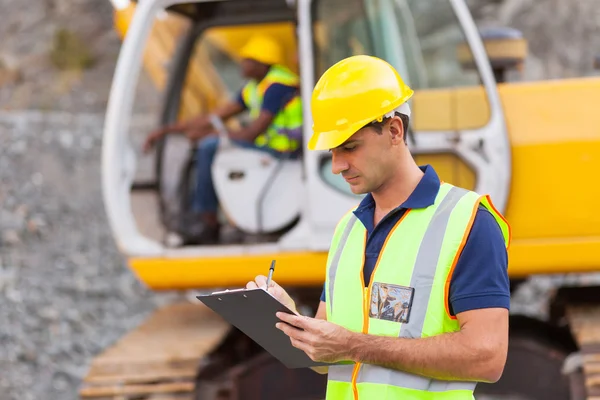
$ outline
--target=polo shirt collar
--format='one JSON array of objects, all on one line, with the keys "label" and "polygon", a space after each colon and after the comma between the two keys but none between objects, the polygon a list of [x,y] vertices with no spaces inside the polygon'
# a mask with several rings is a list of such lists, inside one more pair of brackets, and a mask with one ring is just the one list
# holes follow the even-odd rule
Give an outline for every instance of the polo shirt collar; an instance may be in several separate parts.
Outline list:
[{"label": "polo shirt collar", "polygon": [[[434,204],[436,198],[441,184],[438,176],[434,169],[431,165],[427,165],[418,167],[425,173],[416,187],[406,201],[397,207],[397,209],[416,209],[429,207]],[[375,202],[370,192],[362,200],[354,213],[358,215],[359,214],[374,208]]]}]

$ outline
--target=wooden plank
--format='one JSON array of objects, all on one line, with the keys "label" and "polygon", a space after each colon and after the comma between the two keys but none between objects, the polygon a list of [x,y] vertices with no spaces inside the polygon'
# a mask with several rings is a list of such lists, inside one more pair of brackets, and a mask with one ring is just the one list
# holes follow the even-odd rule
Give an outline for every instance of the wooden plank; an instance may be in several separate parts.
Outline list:
[{"label": "wooden plank", "polygon": [[167,306],[158,310],[140,326],[129,333],[94,359],[85,380],[105,376],[140,374],[168,374],[175,370],[185,375],[197,369],[198,360],[218,344],[230,326],[216,314],[202,304],[180,303]]},{"label": "wooden plank", "polygon": [[596,306],[577,306],[567,308],[567,316],[569,320],[571,330],[575,337],[580,349],[584,363],[583,368],[586,391],[587,391],[587,400],[600,400],[600,309]]},{"label": "wooden plank", "polygon": [[571,328],[576,336],[578,343],[582,346],[590,346],[594,344],[600,343],[600,330],[598,330],[600,318],[600,309],[593,306],[581,306],[583,307],[570,308],[566,311],[571,324]]},{"label": "wooden plank", "polygon": [[600,374],[600,363],[596,362],[586,362],[584,366],[587,375],[588,374]]},{"label": "wooden plank", "polygon": [[585,378],[586,386],[589,388],[591,388],[595,386],[599,386],[600,384],[600,376],[594,375],[590,376],[586,374],[586,380]]},{"label": "wooden plank", "polygon": [[194,389],[194,382],[183,382],[181,383],[169,383],[153,385],[131,385],[123,386],[119,385],[99,387],[89,387],[83,388],[80,392],[80,396],[88,398],[94,398],[116,396],[147,395],[157,393],[191,393]]},{"label": "wooden plank", "polygon": [[129,375],[134,374],[140,371],[144,374],[149,375],[163,375],[170,374],[175,371],[181,374],[186,374],[196,369],[199,358],[195,358],[188,360],[183,360],[171,361],[165,358],[154,360],[150,359],[139,361],[134,360],[130,361],[124,360],[120,362],[116,361],[112,363],[107,362],[97,363],[91,368],[89,373],[85,380],[92,379],[102,376]]},{"label": "wooden plank", "polygon": [[111,375],[89,376],[85,378],[84,382],[97,385],[102,384],[110,384],[112,383],[129,384],[151,382],[156,382],[174,380],[187,380],[195,378],[196,373],[195,369],[193,370],[185,369],[187,370],[165,370],[162,372],[151,371],[147,373],[134,373]]}]

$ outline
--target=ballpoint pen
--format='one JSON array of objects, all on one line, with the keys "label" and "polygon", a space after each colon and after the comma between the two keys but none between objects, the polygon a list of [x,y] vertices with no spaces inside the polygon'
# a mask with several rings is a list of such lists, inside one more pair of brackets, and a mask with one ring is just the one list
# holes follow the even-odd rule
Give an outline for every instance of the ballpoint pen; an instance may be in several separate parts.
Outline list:
[{"label": "ballpoint pen", "polygon": [[268,275],[266,285],[267,291],[269,286],[272,277],[274,270],[275,264],[275,260],[272,260]]}]

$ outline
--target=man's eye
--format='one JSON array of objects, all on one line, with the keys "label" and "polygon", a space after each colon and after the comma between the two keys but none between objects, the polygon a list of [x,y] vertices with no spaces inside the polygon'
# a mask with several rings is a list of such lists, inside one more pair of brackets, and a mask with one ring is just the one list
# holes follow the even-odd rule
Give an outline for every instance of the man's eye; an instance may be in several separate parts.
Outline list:
[{"label": "man's eye", "polygon": [[346,151],[352,151],[356,149],[356,146],[354,145],[352,146],[345,146],[344,149]]}]

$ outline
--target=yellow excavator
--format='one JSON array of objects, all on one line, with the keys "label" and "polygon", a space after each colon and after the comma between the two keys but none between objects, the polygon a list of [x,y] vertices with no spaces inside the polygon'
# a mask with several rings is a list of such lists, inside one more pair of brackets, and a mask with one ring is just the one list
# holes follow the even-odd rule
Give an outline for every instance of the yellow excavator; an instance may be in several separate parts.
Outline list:
[{"label": "yellow excavator", "polygon": [[[146,0],[114,0],[115,27],[123,40],[108,101],[103,137],[102,182],[106,214],[116,243],[134,274],[149,288],[156,291],[207,291],[241,287],[255,276],[267,273],[271,260],[277,259],[277,281],[292,293],[304,314],[313,315],[322,289],[328,247],[335,226],[342,215],[360,201],[340,177],[332,174],[330,153],[305,151],[300,159],[282,160],[221,140],[212,173],[220,204],[220,217],[229,228],[218,244],[185,246],[179,240],[194,172],[193,146],[180,135],[167,136],[158,144],[145,179],[140,178],[141,163],[131,138],[138,82],[148,76],[162,97],[154,127],[211,111],[234,93],[244,84],[238,73],[239,51],[254,32],[276,36],[286,48],[286,65],[300,74],[305,141],[311,134],[310,95],[315,81],[330,65],[352,54],[371,54],[389,61],[415,90],[408,144],[419,164],[432,164],[445,181],[490,195],[512,226],[512,243],[508,253],[512,292],[529,277],[540,274],[582,274],[600,271],[600,213],[596,212],[600,190],[595,180],[600,169],[600,77],[531,82],[517,81],[527,55],[527,41],[516,29],[478,29],[464,0]],[[324,399],[326,377],[309,370],[289,370],[247,337],[194,300],[159,308],[149,319],[92,360],[80,392],[81,399]],[[561,286],[551,295],[545,319],[511,314],[509,355],[503,377],[496,384],[478,384],[477,399],[580,400],[600,399],[600,287]],[[227,126],[244,125],[243,117],[226,121]]]}]

